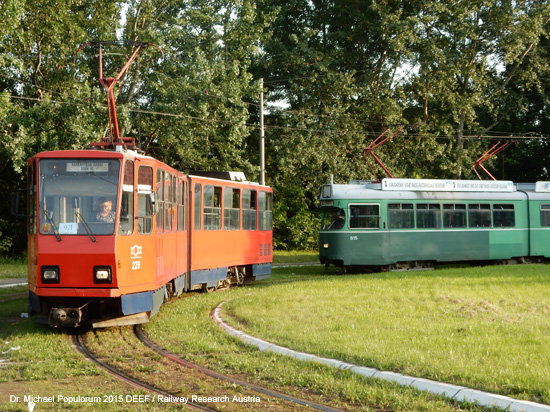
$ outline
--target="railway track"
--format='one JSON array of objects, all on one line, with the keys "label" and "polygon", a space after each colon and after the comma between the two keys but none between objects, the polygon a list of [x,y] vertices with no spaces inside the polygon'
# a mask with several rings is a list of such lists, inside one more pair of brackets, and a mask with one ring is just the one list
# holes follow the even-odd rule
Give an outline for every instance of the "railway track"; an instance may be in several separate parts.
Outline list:
[{"label": "railway track", "polygon": [[[78,351],[82,353],[86,358],[91,360],[98,366],[109,374],[137,389],[142,389],[154,394],[159,395],[165,398],[173,399],[177,399],[181,398],[177,395],[158,388],[133,377],[118,368],[111,365],[106,361],[94,355],[86,345],[86,341],[85,334],[77,334],[72,336],[73,342]],[[216,411],[212,409],[194,402],[187,402],[186,404],[191,410],[210,411]]]},{"label": "railway track", "polygon": [[181,403],[182,408],[186,407],[190,410],[213,411],[240,411],[247,410],[277,412],[289,411],[304,412],[308,411],[343,412],[342,410],[319,404],[282,393],[223,374],[186,361],[160,347],[150,339],[139,325],[132,327],[127,327],[90,331],[72,336],[73,342],[78,351],[112,376],[136,388],[150,393],[153,399],[175,403]]}]

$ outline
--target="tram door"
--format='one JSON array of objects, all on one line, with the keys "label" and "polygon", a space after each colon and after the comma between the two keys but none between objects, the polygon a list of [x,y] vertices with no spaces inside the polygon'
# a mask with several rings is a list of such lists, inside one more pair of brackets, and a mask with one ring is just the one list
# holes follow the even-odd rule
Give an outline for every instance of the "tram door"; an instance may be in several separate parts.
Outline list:
[{"label": "tram door", "polygon": [[[179,280],[176,285],[177,289],[186,288],[187,284],[187,279],[190,275],[188,273],[188,261],[189,257],[188,246],[187,222],[188,204],[188,183],[186,179],[179,177],[175,180],[175,207],[174,211],[176,219],[175,227],[176,235],[176,256],[177,276],[179,276]],[[181,276],[185,274],[187,276]]]},{"label": "tram door", "polygon": [[176,265],[175,261],[176,249],[176,241],[173,229],[174,218],[173,214],[174,196],[173,176],[165,170],[158,168],[156,179],[156,236],[157,241],[156,250],[156,268],[157,280],[161,279],[165,280],[175,277],[175,273]]}]

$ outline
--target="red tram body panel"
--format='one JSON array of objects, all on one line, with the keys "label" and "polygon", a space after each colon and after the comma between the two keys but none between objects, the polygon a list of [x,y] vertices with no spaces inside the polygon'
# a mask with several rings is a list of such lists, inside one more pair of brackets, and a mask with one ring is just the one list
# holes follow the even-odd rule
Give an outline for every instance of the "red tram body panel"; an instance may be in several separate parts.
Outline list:
[{"label": "red tram body panel", "polygon": [[[270,188],[249,183],[234,184],[234,182],[195,176],[190,176],[191,211],[194,218],[190,225],[191,282],[195,288],[197,284],[206,284],[207,288],[215,286],[213,279],[220,278],[215,272],[225,270],[233,266],[248,268],[249,276],[261,277],[265,274],[269,274],[272,257],[272,236],[271,227],[272,193]],[[203,218],[199,220],[197,210],[203,209]]]},{"label": "red tram body panel", "polygon": [[97,150],[76,150],[39,153],[29,160],[29,197],[28,274],[30,311],[38,314],[38,320],[54,326],[77,326],[90,322],[96,327],[146,322],[167,298],[192,290],[207,290],[241,284],[248,280],[268,277],[271,271],[272,251],[272,188],[253,183],[186,175],[150,157],[117,147],[117,151]]}]

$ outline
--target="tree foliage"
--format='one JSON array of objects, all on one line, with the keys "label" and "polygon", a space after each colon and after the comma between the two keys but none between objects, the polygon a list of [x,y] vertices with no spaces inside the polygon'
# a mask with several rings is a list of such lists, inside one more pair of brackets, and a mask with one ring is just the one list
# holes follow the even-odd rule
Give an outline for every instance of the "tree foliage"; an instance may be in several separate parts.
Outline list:
[{"label": "tree foliage", "polygon": [[[315,247],[318,221],[315,213],[320,186],[333,177],[336,182],[374,177],[361,155],[366,146],[386,130],[404,130],[376,152],[395,176],[435,178],[472,178],[471,165],[497,139],[535,137],[539,140],[524,140],[491,165],[499,178],[529,180],[547,178],[550,147],[547,142],[550,85],[549,52],[550,7],[547,0],[421,0],[413,2],[400,0],[288,0],[192,0],[184,2],[165,0],[72,0],[61,2],[50,0],[6,0],[0,4],[0,183],[4,192],[23,186],[27,157],[44,150],[83,148],[108,133],[104,91],[99,87],[97,49],[86,47],[77,55],[78,46],[90,41],[121,39],[155,43],[162,51],[150,46],[142,52],[115,90],[122,133],[136,137],[144,151],[182,170],[242,170],[252,179],[258,179],[259,78],[263,78],[268,108],[265,114],[268,183],[275,189],[275,246],[281,248]],[[24,249],[24,229],[8,218],[8,198],[2,202],[0,253],[18,253]],[[108,75],[117,74],[133,49],[105,45],[105,70]]]}]

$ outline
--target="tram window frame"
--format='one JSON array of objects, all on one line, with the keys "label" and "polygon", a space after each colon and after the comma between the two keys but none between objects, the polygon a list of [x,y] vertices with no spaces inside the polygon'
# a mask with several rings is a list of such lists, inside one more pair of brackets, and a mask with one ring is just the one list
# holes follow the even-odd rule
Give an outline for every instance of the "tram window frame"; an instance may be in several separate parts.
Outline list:
[{"label": "tram window frame", "polygon": [[194,230],[201,230],[202,226],[202,187],[201,183],[195,183],[194,190],[194,206],[193,210],[194,216]]},{"label": "tram window frame", "polygon": [[414,203],[389,203],[387,207],[388,219],[388,227],[391,229],[415,229],[415,224]]},{"label": "tram window frame", "polygon": [[225,187],[224,190],[224,230],[240,230],[241,200],[241,192],[239,188]]},{"label": "tram window frame", "polygon": [[156,199],[155,203],[156,213],[156,229],[157,233],[163,233],[164,229],[164,190],[165,192],[164,183],[164,170],[157,168],[156,179]]},{"label": "tram window frame", "polygon": [[151,196],[153,189],[153,171],[152,167],[142,165],[138,167],[138,189],[137,200],[138,204],[137,219],[138,234],[151,234],[153,230],[153,215],[154,213],[151,200]]},{"label": "tram window frame", "polygon": [[273,210],[272,193],[263,191],[259,191],[259,227],[261,231],[267,231],[272,229],[272,220]]},{"label": "tram window frame", "polygon": [[176,219],[177,209],[177,188],[178,180],[176,175],[172,175],[171,182],[171,189],[170,194],[171,198],[170,201],[170,205],[171,227],[172,231],[177,231],[177,223]]},{"label": "tram window frame", "polygon": [[550,227],[550,204],[545,203],[541,203],[539,206],[540,214],[540,226],[543,227]]},{"label": "tram window frame", "polygon": [[130,160],[126,160],[123,169],[123,180],[119,211],[119,226],[118,231],[119,235],[129,235],[133,234],[134,228],[134,181],[135,175],[134,166],[134,162]]},{"label": "tram window frame", "polygon": [[[360,203],[356,204],[348,204],[349,229],[361,229],[376,230],[380,229],[381,215],[380,203]],[[365,213],[359,211],[363,208]],[[376,210],[378,212],[371,213]]]},{"label": "tram window frame", "polygon": [[416,205],[416,225],[417,229],[441,229],[441,205],[437,203],[420,203]]},{"label": "tram window frame", "polygon": [[169,172],[165,172],[164,185],[164,232],[171,232],[173,229],[173,222],[174,216],[172,211],[173,209],[173,177]]},{"label": "tram window frame", "polygon": [[205,185],[203,192],[203,228],[206,230],[221,230],[221,216],[222,186]]},{"label": "tram window frame", "polygon": [[466,228],[468,227],[467,220],[466,204],[443,204],[442,213],[442,221],[444,229]]},{"label": "tram window frame", "polygon": [[498,228],[504,228],[515,227],[515,209],[514,204],[507,203],[505,204],[498,203],[500,204],[493,204],[492,211],[493,227]]},{"label": "tram window frame", "polygon": [[177,231],[185,231],[185,196],[187,184],[188,183],[179,178],[177,180]]},{"label": "tram window frame", "polygon": [[[36,178],[38,203],[37,228],[40,234],[53,236],[68,235],[112,235],[118,232],[115,226],[115,219],[118,223],[120,201],[119,196],[122,181],[121,159],[84,159],[42,158],[35,164],[38,168]],[[111,223],[97,218],[99,211],[99,203],[110,202],[112,206],[111,211],[117,216]]]},{"label": "tram window frame", "polygon": [[243,189],[242,194],[242,220],[243,230],[257,230],[257,191],[249,189]]},{"label": "tram window frame", "polygon": [[[473,204],[468,204],[468,218],[469,228],[488,228],[492,227],[492,221],[491,204],[485,203],[477,203]],[[482,224],[476,224],[480,222]]]}]

